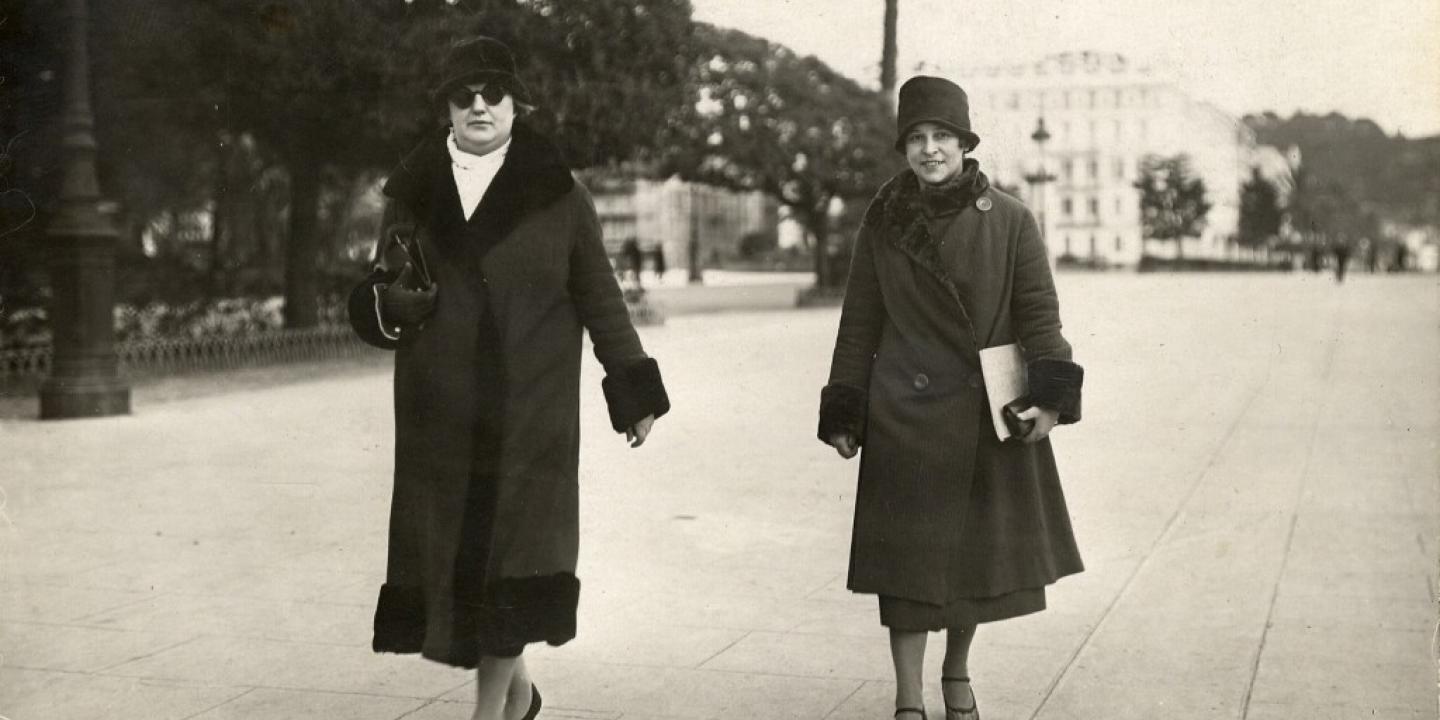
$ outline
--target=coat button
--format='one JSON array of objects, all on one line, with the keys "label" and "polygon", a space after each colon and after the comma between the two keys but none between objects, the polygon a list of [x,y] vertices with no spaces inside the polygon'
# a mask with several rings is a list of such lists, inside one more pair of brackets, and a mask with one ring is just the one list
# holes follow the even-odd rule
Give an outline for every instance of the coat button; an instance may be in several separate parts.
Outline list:
[{"label": "coat button", "polygon": [[977,200],[975,204],[978,209],[983,212],[987,212],[993,208],[993,202],[987,197],[982,197]]},{"label": "coat button", "polygon": [[918,373],[913,380],[913,387],[918,391],[922,391],[928,388],[931,381],[925,373]]},{"label": "coat button", "polygon": [[969,385],[973,388],[979,388],[983,386],[983,376],[977,373],[971,376],[968,381]]}]

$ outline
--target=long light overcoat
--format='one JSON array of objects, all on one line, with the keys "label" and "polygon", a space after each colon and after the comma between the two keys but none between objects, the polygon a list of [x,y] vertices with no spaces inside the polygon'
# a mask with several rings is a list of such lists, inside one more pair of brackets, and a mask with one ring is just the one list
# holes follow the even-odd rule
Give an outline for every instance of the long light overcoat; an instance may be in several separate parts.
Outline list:
[{"label": "long light overcoat", "polygon": [[990,419],[978,350],[1018,341],[1028,364],[1031,402],[1060,411],[1061,424],[1079,420],[1082,370],[1071,361],[1071,348],[1062,335],[1057,296],[1043,245],[1031,213],[1015,198],[991,188],[978,167],[966,169],[976,183],[966,205],[953,214],[931,217],[926,211],[917,177],[908,169],[884,185],[868,210],[857,238],[828,385],[822,393],[819,435],[827,443],[836,433],[850,433],[862,446],[848,586],[851,590],[942,604],[961,598],[985,598],[1043,585],[1082,569],[1049,440],[1033,444],[999,441]]},{"label": "long light overcoat", "polygon": [[[428,138],[391,174],[384,189],[388,202],[376,270],[350,294],[350,321],[363,340],[395,351],[394,400],[396,444],[387,577],[378,602],[373,645],[376,651],[414,652],[451,665],[474,667],[480,653],[538,641],[561,644],[574,636],[577,597],[579,398],[583,330],[588,331],[607,374],[603,382],[613,429],[622,431],[647,415],[662,415],[669,407],[656,364],[644,354],[607,257],[592,201],[548,141],[517,121],[504,163],[472,216],[464,217],[443,134]],[[399,273],[384,263],[390,241],[413,236],[438,287],[435,312],[420,327],[388,327],[378,307],[381,288]]]}]

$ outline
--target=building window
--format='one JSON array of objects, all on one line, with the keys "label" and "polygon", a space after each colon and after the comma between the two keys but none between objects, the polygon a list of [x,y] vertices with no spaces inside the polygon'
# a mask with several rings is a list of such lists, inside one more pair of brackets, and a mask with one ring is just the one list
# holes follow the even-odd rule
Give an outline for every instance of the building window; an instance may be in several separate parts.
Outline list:
[{"label": "building window", "polygon": [[1095,197],[1090,197],[1088,203],[1089,211],[1091,216],[1095,218],[1099,218],[1099,200]]},{"label": "building window", "polygon": [[[1068,217],[1072,215],[1073,210],[1072,199],[1068,197],[1062,199],[1062,214]],[[1068,246],[1068,238],[1067,240],[1067,248]]]},{"label": "building window", "polygon": [[1092,109],[1096,107],[1096,90],[1089,90],[1087,102],[1088,102],[1088,107]]},{"label": "building window", "polygon": [[1088,161],[1087,168],[1089,178],[1093,180],[1098,179],[1099,170],[1098,169],[1098,160],[1092,159]]},{"label": "building window", "polygon": [[1066,235],[1062,237],[1063,245],[1063,254],[1067,256],[1072,256],[1071,247],[1070,236]]},{"label": "building window", "polygon": [[1089,254],[1092,259],[1098,256],[1097,247],[1097,241],[1096,236],[1092,235],[1089,238]]},{"label": "building window", "polygon": [[1121,215],[1123,211],[1123,206],[1121,197],[1116,196],[1114,203],[1114,211],[1117,216]]},{"label": "building window", "polygon": [[1115,179],[1120,180],[1124,179],[1125,175],[1125,164],[1122,158],[1115,158],[1113,162],[1113,174]]},{"label": "building window", "polygon": [[1123,250],[1123,243],[1120,235],[1115,236],[1114,250],[1118,253]]},{"label": "building window", "polygon": [[1073,181],[1074,169],[1073,160],[1067,159],[1062,162],[1063,173],[1067,182]]}]

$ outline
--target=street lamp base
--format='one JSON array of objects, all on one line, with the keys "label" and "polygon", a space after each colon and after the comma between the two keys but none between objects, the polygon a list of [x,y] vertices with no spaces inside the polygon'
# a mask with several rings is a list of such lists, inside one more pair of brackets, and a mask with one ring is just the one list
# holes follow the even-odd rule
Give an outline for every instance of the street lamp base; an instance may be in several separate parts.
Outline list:
[{"label": "street lamp base", "polygon": [[71,378],[50,376],[40,387],[40,416],[41,420],[96,417],[131,414],[130,387],[117,378],[75,377]]}]

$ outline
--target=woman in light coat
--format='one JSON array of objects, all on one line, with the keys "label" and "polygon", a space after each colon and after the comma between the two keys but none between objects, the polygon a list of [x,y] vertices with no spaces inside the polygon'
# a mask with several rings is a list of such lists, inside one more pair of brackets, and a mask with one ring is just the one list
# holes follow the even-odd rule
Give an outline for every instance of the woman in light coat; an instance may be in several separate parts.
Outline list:
[{"label": "woman in light coat", "polygon": [[[896,718],[923,719],[923,657],[928,631],[947,631],[947,648],[941,675],[948,720],[976,720],[978,714],[968,672],[969,647],[977,625],[1038,611],[1045,607],[1045,586],[1082,569],[1048,436],[1056,425],[1079,421],[1082,374],[1061,331],[1058,301],[1044,247],[1034,217],[1019,201],[993,187],[968,152],[980,141],[970,127],[966,94],[947,79],[920,76],[907,81],[899,93],[897,147],[911,167],[885,184],[869,206],[858,235],[828,383],[822,394],[818,436],[847,459],[861,453],[848,586],[854,592],[878,595],[881,623],[888,628],[897,681]],[[1002,443],[994,427],[978,358],[981,348],[1019,344],[1027,370],[1029,391],[1018,417],[1030,425],[1019,437]]]},{"label": "woman in light coat", "polygon": [[520,655],[528,643],[562,644],[574,637],[577,600],[579,401],[583,331],[588,331],[606,374],[603,384],[612,427],[639,446],[669,405],[657,366],[641,347],[607,257],[590,195],[573,178],[554,145],[515,117],[531,102],[507,46],[483,36],[452,47],[434,92],[450,120],[445,131],[424,139],[390,175],[384,189],[388,201],[375,271],[350,295],[350,322],[366,342],[395,351],[394,397],[396,442],[387,574],[375,614],[373,648],[378,652],[416,653],[449,665],[477,669],[476,720],[534,718],[541,703]]}]

